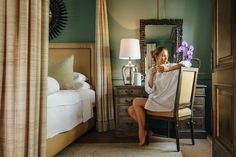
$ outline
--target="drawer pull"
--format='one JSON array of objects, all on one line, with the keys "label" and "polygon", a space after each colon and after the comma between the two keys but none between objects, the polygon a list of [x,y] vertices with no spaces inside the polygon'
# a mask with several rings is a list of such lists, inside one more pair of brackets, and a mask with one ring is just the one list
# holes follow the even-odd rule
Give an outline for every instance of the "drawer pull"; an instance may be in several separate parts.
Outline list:
[{"label": "drawer pull", "polygon": [[126,90],[124,91],[128,94],[132,94],[134,92],[131,90]]},{"label": "drawer pull", "polygon": [[130,100],[126,99],[125,102],[128,103],[132,103],[132,100]]}]

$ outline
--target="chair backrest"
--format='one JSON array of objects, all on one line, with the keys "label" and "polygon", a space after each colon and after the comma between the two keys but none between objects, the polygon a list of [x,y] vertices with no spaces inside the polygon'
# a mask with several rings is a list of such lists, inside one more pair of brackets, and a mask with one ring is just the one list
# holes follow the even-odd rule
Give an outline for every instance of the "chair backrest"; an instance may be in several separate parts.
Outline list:
[{"label": "chair backrest", "polygon": [[179,76],[177,88],[177,92],[176,93],[174,114],[178,117],[178,113],[180,109],[189,108],[192,110],[192,108],[194,101],[195,92],[197,81],[198,72],[198,68],[191,68],[181,67],[180,71],[179,72]]}]

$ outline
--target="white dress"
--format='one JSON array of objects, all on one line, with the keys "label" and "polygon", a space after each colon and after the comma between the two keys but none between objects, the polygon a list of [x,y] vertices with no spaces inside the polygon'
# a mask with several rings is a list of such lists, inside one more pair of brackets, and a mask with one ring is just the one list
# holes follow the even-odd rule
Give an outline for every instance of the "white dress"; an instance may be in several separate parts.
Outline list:
[{"label": "white dress", "polygon": [[[159,73],[161,72],[157,72],[154,77],[153,86],[152,88],[149,87],[148,82],[148,81],[150,77],[149,70],[147,73],[145,81],[145,89],[149,96],[144,108],[148,110],[153,111],[166,112],[171,111],[174,109],[174,105],[176,94],[178,78],[179,74],[179,70],[172,70],[174,71],[165,72]],[[168,67],[175,65],[175,63],[169,63],[164,65]],[[181,64],[188,67],[188,65],[181,63],[179,64]]]}]

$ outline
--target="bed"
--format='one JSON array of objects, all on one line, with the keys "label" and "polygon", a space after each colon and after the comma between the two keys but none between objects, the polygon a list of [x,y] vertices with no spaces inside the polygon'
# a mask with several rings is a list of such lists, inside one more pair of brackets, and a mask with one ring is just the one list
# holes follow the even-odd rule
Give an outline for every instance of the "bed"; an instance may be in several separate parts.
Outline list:
[{"label": "bed", "polygon": [[[74,56],[74,71],[79,72],[83,74],[87,77],[87,82],[94,88],[90,89],[68,90],[63,90],[52,94],[48,96],[48,106],[47,110],[48,114],[48,120],[47,147],[47,157],[52,157],[68,145],[85,133],[94,126],[95,122],[94,118],[95,98],[95,83],[94,76],[95,78],[94,69],[94,43],[49,43],[49,64],[53,64],[63,59],[72,55]],[[66,111],[70,111],[73,113],[66,113]],[[91,111],[84,113],[81,111],[87,111]],[[63,96],[67,99],[62,99]],[[58,113],[60,116],[55,115]],[[84,95],[87,93],[88,96]],[[63,104],[67,104],[66,106]],[[62,116],[62,118],[59,117]]]}]

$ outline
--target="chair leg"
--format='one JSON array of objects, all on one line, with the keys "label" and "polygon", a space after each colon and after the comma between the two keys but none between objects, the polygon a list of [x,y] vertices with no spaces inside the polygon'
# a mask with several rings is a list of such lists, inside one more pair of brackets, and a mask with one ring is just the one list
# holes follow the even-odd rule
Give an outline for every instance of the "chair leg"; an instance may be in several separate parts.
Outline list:
[{"label": "chair leg", "polygon": [[145,138],[146,144],[149,144],[149,120],[147,116],[146,117],[146,121],[145,119],[146,123],[145,128],[146,128],[147,134]]},{"label": "chair leg", "polygon": [[178,152],[180,151],[179,138],[179,128],[178,119],[175,123],[176,137],[177,153]]},{"label": "chair leg", "polygon": [[194,139],[194,134],[193,130],[194,128],[193,124],[193,120],[194,119],[190,118],[190,129],[191,133],[192,145],[194,145],[195,144]]}]

